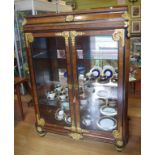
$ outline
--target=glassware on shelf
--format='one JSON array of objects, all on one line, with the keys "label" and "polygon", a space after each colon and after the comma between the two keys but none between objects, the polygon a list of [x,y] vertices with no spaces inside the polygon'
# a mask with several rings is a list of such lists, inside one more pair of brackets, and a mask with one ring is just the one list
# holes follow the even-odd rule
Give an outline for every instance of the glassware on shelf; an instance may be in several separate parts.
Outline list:
[{"label": "glassware on shelf", "polygon": [[82,118],[82,123],[83,125],[88,127],[89,126],[92,124],[92,120],[90,115],[84,115]]},{"label": "glassware on shelf", "polygon": [[59,109],[56,110],[55,115],[55,119],[59,121],[62,121],[64,118],[65,114],[63,110],[59,108]]},{"label": "glassware on shelf", "polygon": [[65,50],[61,49],[57,49],[57,58],[61,59],[65,59],[66,57],[66,55]]},{"label": "glassware on shelf", "polygon": [[81,49],[77,49],[77,55],[78,59],[83,59],[83,50]]},{"label": "glassware on shelf", "polygon": [[108,101],[108,105],[111,107],[116,107],[117,103],[117,99],[109,98]]},{"label": "glassware on shelf", "polygon": [[64,118],[65,123],[69,125],[71,125],[71,120],[72,122],[70,114],[66,114]]},{"label": "glassware on shelf", "polygon": [[101,75],[97,80],[98,83],[102,83],[102,84],[110,82],[109,81],[109,80],[108,76],[104,75]]},{"label": "glassware on shelf", "polygon": [[72,122],[70,114],[68,111],[67,109],[67,111],[63,109],[59,108],[58,108],[55,113],[55,119],[58,121],[64,122],[68,125],[71,125],[71,120]]}]

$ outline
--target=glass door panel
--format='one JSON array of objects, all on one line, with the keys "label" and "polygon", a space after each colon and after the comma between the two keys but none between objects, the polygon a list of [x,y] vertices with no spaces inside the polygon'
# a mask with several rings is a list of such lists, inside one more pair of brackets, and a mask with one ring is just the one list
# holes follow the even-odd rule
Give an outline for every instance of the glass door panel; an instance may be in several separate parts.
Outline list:
[{"label": "glass door panel", "polygon": [[97,35],[95,36],[80,36],[76,37],[76,41],[77,63],[77,67],[79,90],[79,102],[80,120],[80,124],[81,128],[89,130],[105,131],[110,132],[117,128],[117,124],[118,106],[117,102],[118,100],[118,74],[119,76],[118,69],[118,42],[113,40],[111,35]]},{"label": "glass door panel", "polygon": [[34,72],[36,83],[36,88],[39,106],[39,110],[41,117],[43,117],[47,123],[51,124],[55,124],[64,126],[70,126],[71,124],[70,108],[69,101],[68,80],[70,78],[68,75],[66,53],[67,55],[64,38],[62,37],[51,37],[45,38],[41,37],[43,38],[35,38],[33,43],[32,46],[32,56]]}]

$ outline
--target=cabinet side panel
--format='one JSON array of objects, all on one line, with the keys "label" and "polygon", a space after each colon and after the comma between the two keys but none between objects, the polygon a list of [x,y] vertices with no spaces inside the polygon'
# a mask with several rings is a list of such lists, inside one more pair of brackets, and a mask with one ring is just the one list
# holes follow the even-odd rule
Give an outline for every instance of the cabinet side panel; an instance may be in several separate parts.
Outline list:
[{"label": "cabinet side panel", "polygon": [[129,51],[130,48],[129,39],[126,39],[125,44],[125,66],[124,70],[125,68],[124,75],[125,73],[124,78],[125,76],[124,81],[124,101],[123,114],[124,118],[123,116],[123,138],[125,142],[126,143],[127,143],[129,134],[128,119],[128,91],[129,75],[129,53],[130,49]]}]

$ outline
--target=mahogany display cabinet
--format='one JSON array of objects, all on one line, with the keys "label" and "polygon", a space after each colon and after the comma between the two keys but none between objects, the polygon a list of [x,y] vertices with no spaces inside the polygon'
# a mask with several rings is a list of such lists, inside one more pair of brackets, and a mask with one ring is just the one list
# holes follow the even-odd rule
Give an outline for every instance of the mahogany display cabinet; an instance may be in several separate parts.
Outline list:
[{"label": "mahogany display cabinet", "polygon": [[35,104],[36,124],[36,130],[40,136],[44,136],[47,132],[51,132],[64,135],[68,135],[76,140],[87,138],[115,144],[117,149],[120,150],[128,142],[128,128],[127,107],[128,73],[129,51],[129,41],[128,37],[129,33],[129,16],[127,12],[127,7],[124,6],[120,7],[115,7],[90,10],[78,12],[72,12],[56,14],[50,14],[31,16],[27,17],[24,21],[24,30],[26,43],[30,74],[33,91],[33,95]]}]

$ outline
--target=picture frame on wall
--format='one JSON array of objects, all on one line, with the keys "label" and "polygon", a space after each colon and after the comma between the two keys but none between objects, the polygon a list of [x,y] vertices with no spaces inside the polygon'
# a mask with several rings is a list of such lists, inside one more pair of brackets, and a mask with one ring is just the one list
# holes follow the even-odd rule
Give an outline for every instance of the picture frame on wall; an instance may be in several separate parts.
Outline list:
[{"label": "picture frame on wall", "polygon": [[141,10],[140,5],[134,5],[136,6],[131,6],[131,17],[134,18],[140,18],[141,16]]},{"label": "picture frame on wall", "polygon": [[133,37],[131,38],[130,39],[130,64],[135,65],[140,67],[141,65],[141,37]]},{"label": "picture frame on wall", "polygon": [[137,54],[139,53],[140,55],[141,49],[141,43],[134,43],[133,46],[133,52]]},{"label": "picture frame on wall", "polygon": [[131,38],[130,39],[130,47],[131,51],[130,52],[132,53],[139,52],[139,51],[141,48],[141,38],[139,37],[133,37]]},{"label": "picture frame on wall", "polygon": [[139,20],[135,20],[133,21],[132,22],[131,29],[131,33],[141,33],[141,21]]}]

